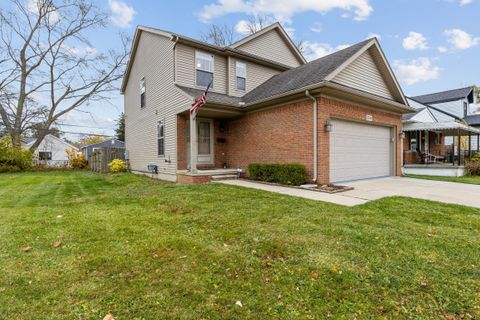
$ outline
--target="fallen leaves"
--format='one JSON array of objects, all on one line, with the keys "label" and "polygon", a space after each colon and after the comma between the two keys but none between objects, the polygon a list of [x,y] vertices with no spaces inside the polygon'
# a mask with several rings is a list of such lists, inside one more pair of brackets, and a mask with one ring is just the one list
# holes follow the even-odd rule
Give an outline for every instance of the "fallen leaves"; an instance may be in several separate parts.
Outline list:
[{"label": "fallen leaves", "polygon": [[53,245],[54,248],[58,248],[62,245],[62,241],[56,241],[58,242],[54,242]]},{"label": "fallen leaves", "polygon": [[27,246],[23,248],[22,249],[23,252],[28,252],[32,251],[33,248],[30,246]]},{"label": "fallen leaves", "polygon": [[342,271],[339,269],[334,265],[332,269],[333,272],[338,274],[342,274]]},{"label": "fallen leaves", "polygon": [[112,314],[108,313],[103,319],[104,320],[115,320]]},{"label": "fallen leaves", "polygon": [[243,307],[243,305],[241,301],[239,300],[237,300],[235,304],[236,305],[240,307]]},{"label": "fallen leaves", "polygon": [[421,280],[419,284],[420,284],[421,287],[427,287],[429,284],[428,280],[424,280],[426,279],[422,280]]}]

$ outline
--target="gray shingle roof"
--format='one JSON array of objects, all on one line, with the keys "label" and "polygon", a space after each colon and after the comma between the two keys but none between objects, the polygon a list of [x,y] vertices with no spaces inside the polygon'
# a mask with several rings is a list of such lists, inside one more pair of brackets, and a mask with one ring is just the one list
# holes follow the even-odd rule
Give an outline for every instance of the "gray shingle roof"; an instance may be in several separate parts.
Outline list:
[{"label": "gray shingle roof", "polygon": [[[211,91],[209,91],[207,95],[207,102],[210,103],[216,104],[233,106],[240,107],[240,102],[242,102],[242,97],[236,97],[218,93]],[[198,89],[177,85],[176,86],[188,95],[192,97],[196,101],[203,94],[205,90]]]},{"label": "gray shingle roof", "polygon": [[125,147],[124,142],[121,141],[116,139],[111,139],[97,143],[92,144],[82,147],[82,149],[89,147],[102,148],[123,148]]},{"label": "gray shingle roof", "polygon": [[407,121],[409,120],[422,111],[426,109],[426,107],[422,107],[424,108],[419,108],[415,110],[417,111],[410,113],[404,114],[402,115],[402,119],[403,121]]},{"label": "gray shingle roof", "polygon": [[470,115],[465,117],[464,119],[467,123],[468,125],[475,126],[480,126],[480,114],[473,114],[475,115]]},{"label": "gray shingle roof", "polygon": [[313,61],[290,70],[286,71],[274,76],[262,84],[245,95],[244,100],[247,104],[285,93],[289,91],[302,88],[311,85],[319,83],[324,80],[331,73],[366,45],[371,39],[356,44],[349,47]]},{"label": "gray shingle roof", "polygon": [[458,89],[456,89],[423,95],[412,97],[416,100],[422,103],[434,103],[450,101],[464,98],[470,95],[473,90],[472,86]]}]

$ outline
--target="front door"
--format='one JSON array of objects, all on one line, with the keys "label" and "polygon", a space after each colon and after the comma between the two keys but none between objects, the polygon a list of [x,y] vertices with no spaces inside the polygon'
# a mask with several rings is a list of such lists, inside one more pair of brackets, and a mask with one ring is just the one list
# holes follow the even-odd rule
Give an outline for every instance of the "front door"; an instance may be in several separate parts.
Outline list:
[{"label": "front door", "polygon": [[[210,119],[197,119],[197,135],[198,145],[197,164],[201,165],[212,164],[214,163],[213,150],[213,121]],[[187,155],[188,167],[190,164],[190,123],[191,122],[187,121]]]}]

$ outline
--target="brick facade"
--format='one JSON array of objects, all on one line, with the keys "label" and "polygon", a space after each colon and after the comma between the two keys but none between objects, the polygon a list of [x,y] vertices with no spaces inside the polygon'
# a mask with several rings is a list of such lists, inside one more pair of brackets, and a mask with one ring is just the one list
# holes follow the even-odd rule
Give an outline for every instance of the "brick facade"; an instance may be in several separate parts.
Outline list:
[{"label": "brick facade", "polygon": [[[305,165],[309,177],[313,177],[313,109],[311,100],[305,100],[300,102],[285,104],[285,105],[248,113],[240,118],[227,121],[223,121],[224,132],[220,132],[219,128],[220,120],[215,121],[214,130],[215,152],[215,168],[222,168],[225,162],[229,168],[239,168],[246,169],[249,163],[300,163]],[[373,117],[373,122],[368,123],[390,126],[395,129],[396,145],[396,175],[401,175],[401,148],[399,136],[402,124],[400,115],[376,110],[324,97],[320,97],[318,101],[318,175],[317,182],[322,184],[329,183],[329,133],[325,131],[324,126],[327,120],[334,118],[364,122],[368,115]],[[186,132],[185,118],[179,117],[177,128],[179,169],[186,168],[186,135],[180,131]],[[217,138],[225,139],[225,143],[218,143]]]}]

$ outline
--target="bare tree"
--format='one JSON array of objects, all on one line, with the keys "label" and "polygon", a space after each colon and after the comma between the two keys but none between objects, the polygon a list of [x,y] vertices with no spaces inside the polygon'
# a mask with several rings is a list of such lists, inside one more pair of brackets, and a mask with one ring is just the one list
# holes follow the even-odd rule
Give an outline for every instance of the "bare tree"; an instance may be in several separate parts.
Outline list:
[{"label": "bare tree", "polygon": [[122,76],[128,55],[128,40],[122,37],[123,48],[120,53],[111,50],[106,54],[97,53],[88,40],[85,33],[106,26],[107,16],[87,0],[40,0],[25,2],[18,0],[11,0],[11,10],[0,9],[0,117],[15,146],[19,147],[22,134],[34,129],[39,133],[31,149],[36,149],[50,129],[60,118],[81,105],[107,98],[109,93],[115,90],[119,80]]},{"label": "bare tree", "polygon": [[259,14],[252,14],[247,21],[246,25],[248,32],[248,34],[252,34],[262,30],[263,29],[274,22],[274,20],[271,16]]},{"label": "bare tree", "polygon": [[227,46],[233,43],[235,39],[234,35],[234,31],[233,27],[226,25],[221,26],[213,24],[211,24],[206,32],[201,34],[201,39],[206,42],[210,43],[214,45],[222,47]]}]

